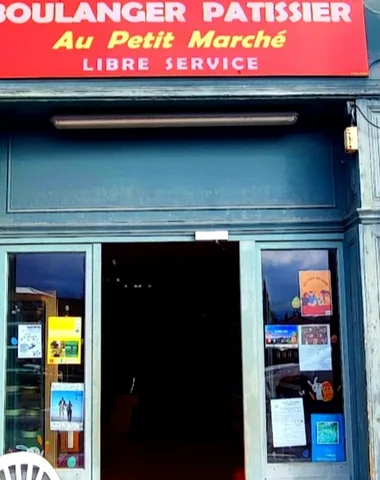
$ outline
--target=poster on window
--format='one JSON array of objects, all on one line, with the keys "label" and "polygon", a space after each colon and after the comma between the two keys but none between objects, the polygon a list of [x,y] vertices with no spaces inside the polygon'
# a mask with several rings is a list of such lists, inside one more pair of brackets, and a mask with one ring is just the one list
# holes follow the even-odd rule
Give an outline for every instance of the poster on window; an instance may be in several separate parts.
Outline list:
[{"label": "poster on window", "polygon": [[301,315],[305,317],[326,316],[331,316],[333,312],[331,286],[331,272],[328,270],[318,270],[313,271],[299,271],[299,280],[301,304]]},{"label": "poster on window", "polygon": [[310,325],[303,325],[299,326],[299,363],[301,372],[311,371],[315,372],[322,371],[332,371],[332,353],[331,348],[330,325],[326,324],[312,324]]},{"label": "poster on window", "polygon": [[265,325],[265,348],[298,348],[298,325]]},{"label": "poster on window", "polygon": [[312,462],[345,462],[345,441],[344,422],[342,414],[311,414],[311,428],[312,450]]},{"label": "poster on window", "polygon": [[48,317],[48,364],[81,364],[81,331],[82,321],[81,317]]},{"label": "poster on window", "polygon": [[38,359],[42,358],[42,328],[41,324],[36,323],[32,324],[18,324],[18,339],[17,343],[18,353],[18,359]]},{"label": "poster on window", "polygon": [[50,425],[50,430],[55,431],[61,431],[70,432],[83,431],[84,419],[84,383],[69,383],[53,382],[51,386]]}]

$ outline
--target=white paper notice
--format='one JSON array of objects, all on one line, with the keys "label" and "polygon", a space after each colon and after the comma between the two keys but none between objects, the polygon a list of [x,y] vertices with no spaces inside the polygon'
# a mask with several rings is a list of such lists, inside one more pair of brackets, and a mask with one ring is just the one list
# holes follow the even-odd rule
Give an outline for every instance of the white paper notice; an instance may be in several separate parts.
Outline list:
[{"label": "white paper notice", "polygon": [[273,446],[277,448],[285,447],[306,446],[306,437],[304,411],[302,398],[295,398],[293,399],[279,399],[271,400],[271,413],[273,437]]},{"label": "white paper notice", "polygon": [[330,325],[314,325],[305,325],[299,326],[299,357],[300,371],[332,371],[331,341],[330,336]]},{"label": "white paper notice", "polygon": [[18,327],[18,358],[21,359],[42,358],[42,329],[40,324],[20,324]]}]

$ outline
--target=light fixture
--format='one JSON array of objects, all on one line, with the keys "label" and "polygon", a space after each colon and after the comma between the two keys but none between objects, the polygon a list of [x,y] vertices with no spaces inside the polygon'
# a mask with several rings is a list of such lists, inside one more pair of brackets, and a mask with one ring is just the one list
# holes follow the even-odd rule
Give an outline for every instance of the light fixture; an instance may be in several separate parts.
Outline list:
[{"label": "light fixture", "polygon": [[285,126],[294,125],[297,121],[299,116],[298,113],[293,112],[279,113],[254,113],[215,115],[208,114],[184,115],[127,115],[69,116],[53,116],[51,120],[55,128],[59,130],[113,129],[160,128],[203,127],[263,126]]}]

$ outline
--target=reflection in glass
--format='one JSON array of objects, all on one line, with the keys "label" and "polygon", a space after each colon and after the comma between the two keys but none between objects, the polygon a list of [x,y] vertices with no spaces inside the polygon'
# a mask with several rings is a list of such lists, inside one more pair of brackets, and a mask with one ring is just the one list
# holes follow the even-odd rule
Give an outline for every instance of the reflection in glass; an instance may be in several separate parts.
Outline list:
[{"label": "reflection in glass", "polygon": [[339,307],[336,251],[332,250],[270,250],[262,252],[264,328],[265,342],[265,361],[267,448],[268,462],[332,462],[345,461],[345,450]]},{"label": "reflection in glass", "polygon": [[[83,400],[84,390],[84,333],[85,293],[85,255],[81,253],[54,253],[48,254],[29,253],[8,255],[9,272],[7,326],[7,337],[6,341],[7,355],[5,420],[5,452],[28,450],[44,455],[56,468],[84,468]],[[51,340],[52,327],[62,329],[57,334],[63,341]],[[74,326],[71,328],[71,318]]]}]

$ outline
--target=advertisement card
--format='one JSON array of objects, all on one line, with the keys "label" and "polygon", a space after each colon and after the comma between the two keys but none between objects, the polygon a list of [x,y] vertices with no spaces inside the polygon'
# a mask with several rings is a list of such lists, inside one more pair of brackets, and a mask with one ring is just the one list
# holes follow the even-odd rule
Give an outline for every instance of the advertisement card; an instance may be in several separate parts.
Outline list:
[{"label": "advertisement card", "polygon": [[18,325],[18,359],[33,359],[42,358],[42,328],[41,324],[38,324],[22,324]]},{"label": "advertisement card", "polygon": [[345,462],[345,437],[343,415],[341,414],[311,414],[312,461],[315,462]]},{"label": "advertisement card", "polygon": [[81,364],[81,329],[82,321],[81,317],[48,317],[48,364]]},{"label": "advertisement card", "polygon": [[305,317],[324,316],[331,316],[333,308],[332,304],[331,287],[331,274],[329,270],[323,270],[319,271],[299,271],[299,277],[301,304],[301,315]]},{"label": "advertisement card", "polygon": [[265,325],[265,348],[298,348],[298,326],[294,325]]},{"label": "advertisement card", "polygon": [[331,342],[329,325],[316,324],[314,325],[303,325],[299,326],[299,357],[300,371],[331,371],[332,369]]},{"label": "advertisement card", "polygon": [[67,383],[53,382],[51,386],[50,424],[50,430],[55,431],[63,431],[68,432],[83,431],[84,419],[84,383]]},{"label": "advertisement card", "polygon": [[273,446],[276,448],[285,447],[306,446],[306,436],[304,410],[302,398],[293,398],[291,399],[277,399],[271,400],[271,411],[273,440]]}]

